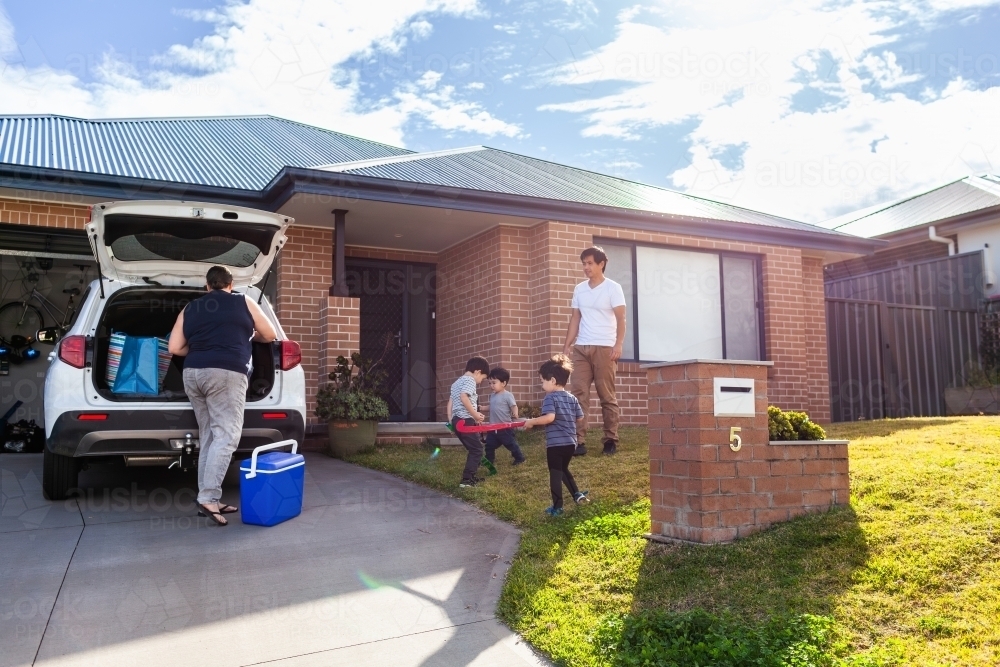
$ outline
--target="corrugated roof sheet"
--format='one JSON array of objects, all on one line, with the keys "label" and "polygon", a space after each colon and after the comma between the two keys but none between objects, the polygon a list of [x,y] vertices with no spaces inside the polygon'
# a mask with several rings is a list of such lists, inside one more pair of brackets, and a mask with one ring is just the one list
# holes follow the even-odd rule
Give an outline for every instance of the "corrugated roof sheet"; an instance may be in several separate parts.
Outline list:
[{"label": "corrugated roof sheet", "polygon": [[368,161],[361,164],[336,164],[317,167],[324,170],[405,181],[632,209],[682,216],[830,233],[815,226],[661,188],[486,147],[472,148],[426,153]]},{"label": "corrugated roof sheet", "polygon": [[259,191],[285,166],[307,167],[316,164],[377,158],[412,153],[407,150],[270,116],[142,119],[86,120],[50,115],[37,116],[0,116],[0,162],[9,164]]},{"label": "corrugated roof sheet", "polygon": [[85,120],[51,115],[31,116],[0,116],[0,163],[261,192],[284,167],[319,169],[380,178],[660,213],[681,217],[726,221],[834,235],[842,234],[808,224],[640,183],[482,146],[419,153],[270,116]]},{"label": "corrugated roof sheet", "polygon": [[911,228],[929,224],[964,214],[1000,205],[1000,178],[989,175],[967,177],[944,185],[926,192],[890,203],[867,208],[826,221],[821,226],[867,238],[874,238]]}]

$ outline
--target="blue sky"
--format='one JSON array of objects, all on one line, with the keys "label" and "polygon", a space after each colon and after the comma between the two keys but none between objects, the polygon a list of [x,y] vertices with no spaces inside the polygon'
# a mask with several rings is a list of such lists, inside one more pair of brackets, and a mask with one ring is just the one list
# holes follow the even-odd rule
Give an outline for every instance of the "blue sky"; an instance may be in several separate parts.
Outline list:
[{"label": "blue sky", "polygon": [[838,0],[621,2],[448,0],[337,2],[330,0],[183,1],[130,3],[105,0],[0,0],[0,113],[54,113],[87,118],[268,113],[417,150],[432,150],[484,144],[813,222],[921,190],[965,175],[1000,170],[1000,53],[1000,0],[913,0],[903,3]]}]

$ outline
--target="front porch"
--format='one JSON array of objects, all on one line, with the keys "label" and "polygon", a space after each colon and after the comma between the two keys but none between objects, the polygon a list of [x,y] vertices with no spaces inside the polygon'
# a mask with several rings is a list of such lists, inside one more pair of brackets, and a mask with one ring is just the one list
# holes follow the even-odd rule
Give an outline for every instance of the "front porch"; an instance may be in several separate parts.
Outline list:
[{"label": "front porch", "polygon": [[[287,334],[301,343],[307,382],[308,413],[313,414],[315,393],[338,356],[361,350],[367,357],[383,350],[389,337],[391,363],[399,367],[389,391],[396,405],[395,421],[443,422],[448,389],[470,356],[479,354],[511,371],[510,388],[519,403],[539,404],[542,396],[535,374],[541,362],[562,349],[573,288],[580,279],[578,252],[594,243],[631,244],[754,258],[759,267],[760,357],[775,362],[768,378],[776,404],[807,411],[818,421],[830,420],[822,284],[823,253],[780,245],[723,240],[686,234],[456,210],[450,200],[435,206],[383,202],[301,193],[292,195],[278,210],[296,218],[278,263],[276,286],[277,311]],[[620,362],[618,394],[624,425],[645,425],[647,405],[646,378],[637,359]],[[669,326],[688,327],[684,314],[676,313]],[[416,314],[424,318],[422,340],[417,340]],[[310,433],[318,435],[325,427],[312,417]],[[599,418],[596,401],[590,414]]]}]

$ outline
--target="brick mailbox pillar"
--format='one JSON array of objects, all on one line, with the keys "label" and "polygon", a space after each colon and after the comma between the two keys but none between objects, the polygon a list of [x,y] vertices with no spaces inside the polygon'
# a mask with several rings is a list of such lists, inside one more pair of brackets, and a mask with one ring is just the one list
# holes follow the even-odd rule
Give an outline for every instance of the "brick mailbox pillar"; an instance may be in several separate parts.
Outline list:
[{"label": "brick mailbox pillar", "polygon": [[[676,540],[707,544],[727,542],[804,513],[820,511],[848,502],[848,462],[846,441],[826,441],[769,443],[767,417],[767,362],[697,360],[647,365],[648,413],[652,515],[651,539]],[[722,416],[749,410],[753,416]]]}]

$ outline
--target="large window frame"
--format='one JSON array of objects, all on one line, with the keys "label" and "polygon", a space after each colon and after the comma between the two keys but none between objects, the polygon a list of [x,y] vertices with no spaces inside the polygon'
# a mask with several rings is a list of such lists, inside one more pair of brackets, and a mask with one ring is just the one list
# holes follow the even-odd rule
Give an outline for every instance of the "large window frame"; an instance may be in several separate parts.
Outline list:
[{"label": "large window frame", "polygon": [[664,360],[642,359],[639,337],[639,283],[637,253],[637,248],[642,247],[700,253],[717,256],[718,260],[718,280],[720,296],[722,352],[722,358],[727,359],[725,307],[725,282],[723,272],[723,259],[726,257],[750,260],[754,263],[755,283],[755,306],[757,318],[758,348],[759,361],[767,361],[766,347],[762,258],[759,254],[717,250],[676,245],[629,241],[618,239],[595,237],[594,244],[603,247],[612,246],[629,248],[631,255],[632,282],[631,297],[631,305],[634,323],[627,335],[631,336],[633,349],[635,353],[634,358],[623,358],[619,361],[631,363],[656,363]]}]

